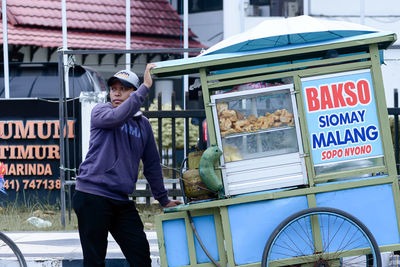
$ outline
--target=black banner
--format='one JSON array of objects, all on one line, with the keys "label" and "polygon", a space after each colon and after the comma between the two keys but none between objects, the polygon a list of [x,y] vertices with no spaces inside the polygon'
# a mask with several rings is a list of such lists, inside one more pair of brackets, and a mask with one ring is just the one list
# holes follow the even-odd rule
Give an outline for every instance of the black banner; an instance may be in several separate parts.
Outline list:
[{"label": "black banner", "polygon": [[[0,104],[0,161],[5,164],[6,170],[4,177],[6,194],[0,193],[0,205],[17,204],[30,205],[38,203],[45,205],[59,204],[60,200],[60,154],[60,137],[59,104],[58,100],[18,99],[1,99]],[[67,102],[68,121],[64,131],[65,143],[64,156],[66,160],[66,167],[72,171],[67,171],[66,179],[72,179],[75,175],[73,169],[78,168],[81,158],[81,147],[80,106],[79,99],[72,99]]]}]

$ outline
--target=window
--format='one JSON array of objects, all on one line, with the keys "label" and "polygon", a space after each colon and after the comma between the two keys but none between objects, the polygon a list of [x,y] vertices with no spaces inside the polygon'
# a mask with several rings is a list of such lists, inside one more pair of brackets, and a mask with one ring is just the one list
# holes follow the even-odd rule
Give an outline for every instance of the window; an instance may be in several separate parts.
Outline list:
[{"label": "window", "polygon": [[246,9],[247,16],[272,16],[291,17],[301,15],[303,14],[303,0],[248,0],[248,5]]},{"label": "window", "polygon": [[[223,0],[206,0],[208,1],[202,0],[188,0],[189,6],[189,13],[205,12],[210,11],[222,10],[223,8]],[[178,1],[178,12],[179,14],[183,14],[183,1],[179,0]]]}]

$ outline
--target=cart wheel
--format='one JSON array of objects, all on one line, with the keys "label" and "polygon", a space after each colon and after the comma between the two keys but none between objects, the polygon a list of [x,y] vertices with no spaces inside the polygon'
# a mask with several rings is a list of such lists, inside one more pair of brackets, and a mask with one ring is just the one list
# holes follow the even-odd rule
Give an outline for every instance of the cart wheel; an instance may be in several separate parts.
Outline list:
[{"label": "cart wheel", "polygon": [[[263,253],[261,266],[313,266],[317,267],[360,266],[370,266],[381,267],[381,257],[378,245],[372,234],[363,223],[353,216],[343,211],[337,209],[320,207],[302,210],[290,216],[280,223],[269,238]],[[319,231],[311,231],[311,219],[315,225],[319,225]],[[313,240],[320,240],[320,242],[313,242]]]}]

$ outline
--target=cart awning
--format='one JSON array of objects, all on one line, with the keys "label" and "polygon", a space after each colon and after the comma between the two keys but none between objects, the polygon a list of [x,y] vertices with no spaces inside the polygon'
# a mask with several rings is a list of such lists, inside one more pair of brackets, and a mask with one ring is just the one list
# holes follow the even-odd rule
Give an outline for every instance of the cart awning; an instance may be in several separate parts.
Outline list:
[{"label": "cart awning", "polygon": [[208,55],[201,55],[191,58],[157,62],[156,67],[152,69],[152,73],[159,77],[163,77],[180,75],[198,73],[200,68],[221,66],[230,64],[230,68],[235,67],[241,67],[244,62],[249,63],[260,60],[282,56],[287,56],[306,53],[349,47],[353,47],[365,46],[377,43],[379,49],[386,49],[392,45],[397,39],[396,34],[392,32],[385,32],[377,32],[336,39],[303,44],[295,44],[277,47],[242,52],[214,54]]}]

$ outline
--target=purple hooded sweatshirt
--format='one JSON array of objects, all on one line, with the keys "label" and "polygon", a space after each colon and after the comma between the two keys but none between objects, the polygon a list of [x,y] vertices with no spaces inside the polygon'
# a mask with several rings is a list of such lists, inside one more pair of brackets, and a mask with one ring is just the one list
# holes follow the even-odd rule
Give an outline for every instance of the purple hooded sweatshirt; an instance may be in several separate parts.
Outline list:
[{"label": "purple hooded sweatshirt", "polygon": [[140,160],[142,159],[143,165],[143,172],[149,183],[154,198],[158,200],[162,206],[167,205],[169,201],[167,191],[164,186],[160,159],[150,123],[148,119],[140,114],[135,116],[138,112],[149,90],[143,83],[135,92],[131,93],[129,98],[119,105],[115,109],[110,102],[98,104],[93,108],[91,115],[91,124],[89,149],[85,159],[80,166],[76,186],[76,190],[106,197],[118,200],[128,200],[128,195],[133,193],[137,179]]}]

